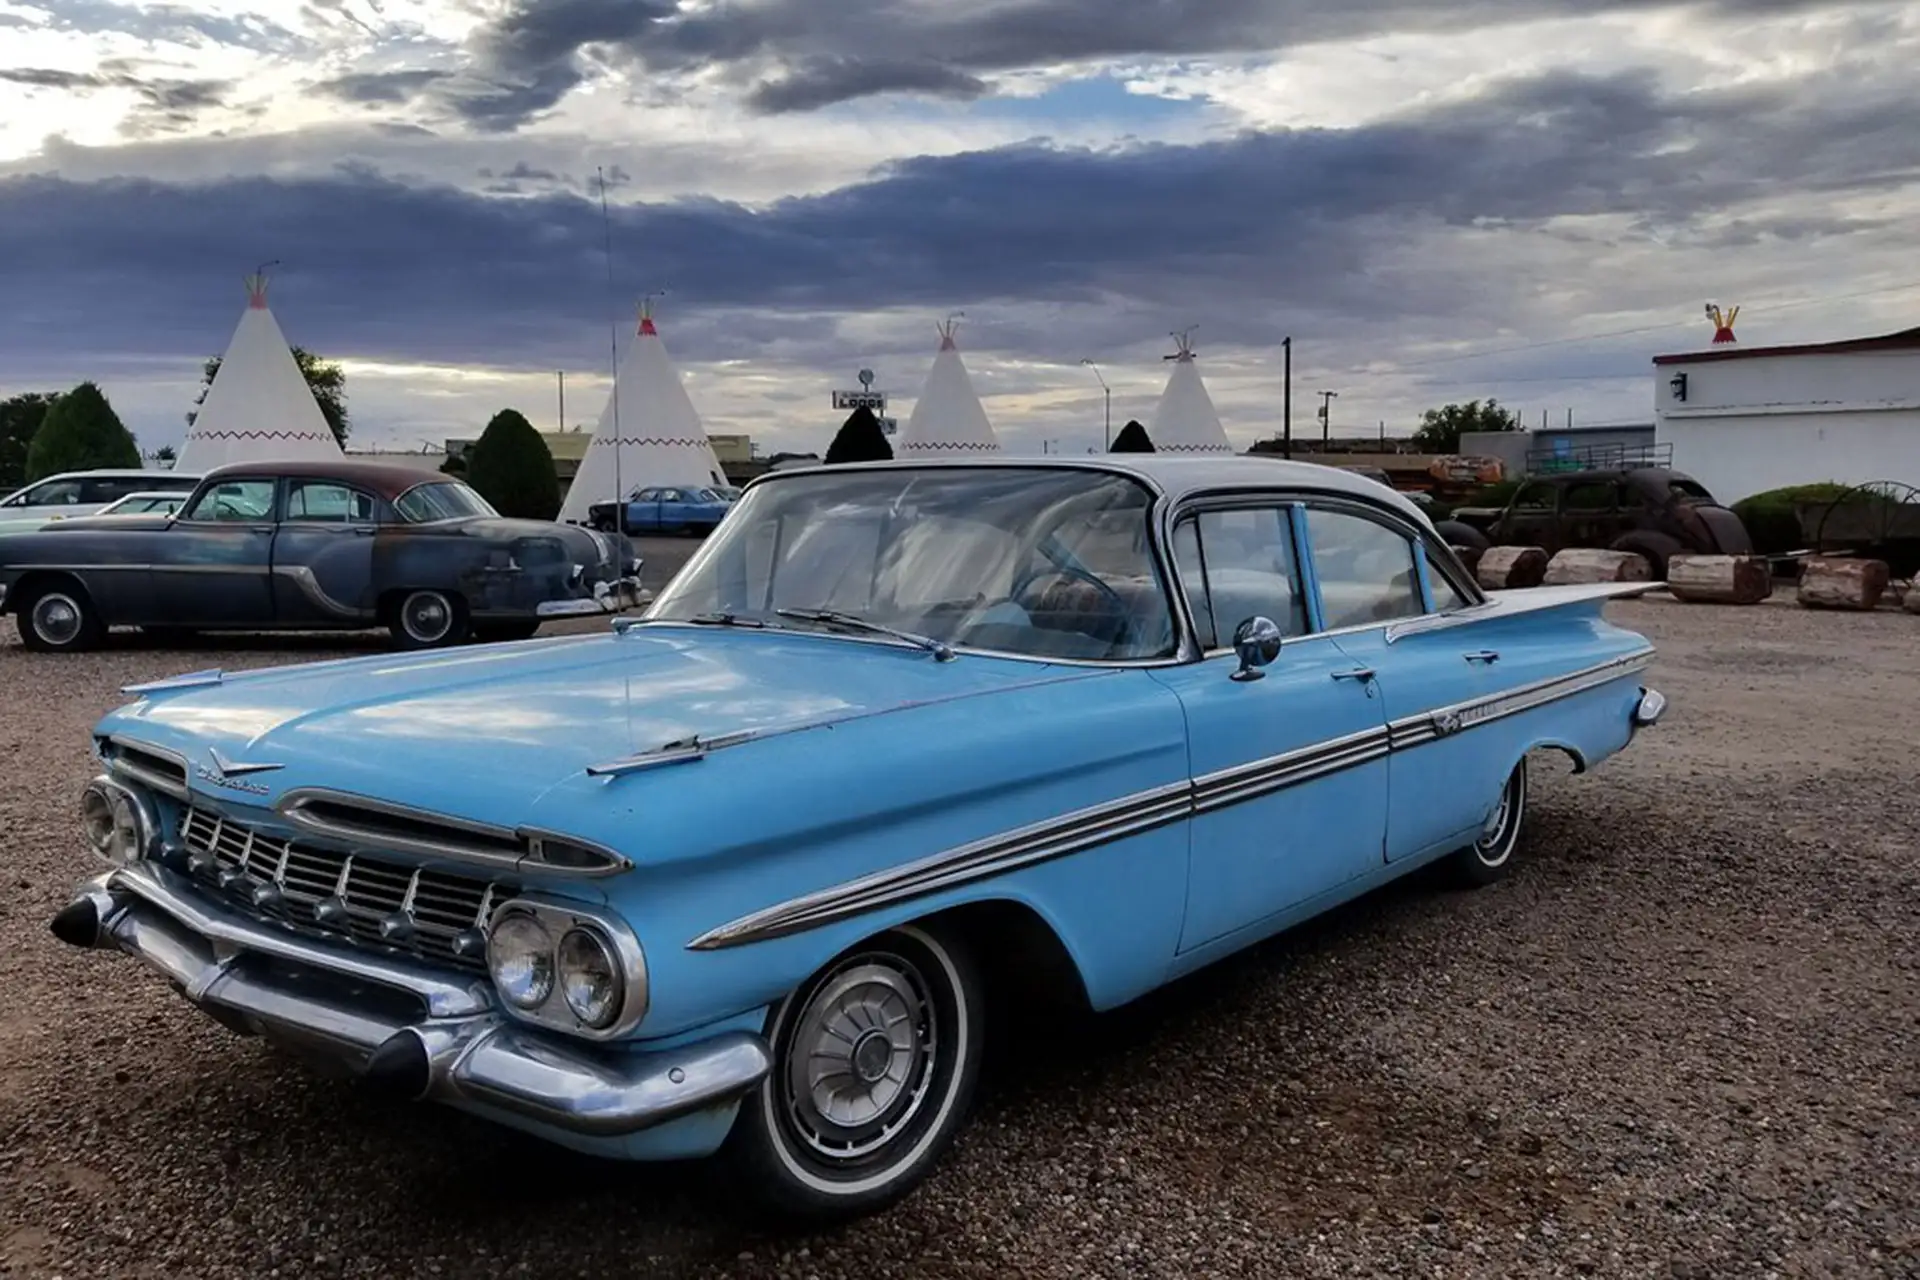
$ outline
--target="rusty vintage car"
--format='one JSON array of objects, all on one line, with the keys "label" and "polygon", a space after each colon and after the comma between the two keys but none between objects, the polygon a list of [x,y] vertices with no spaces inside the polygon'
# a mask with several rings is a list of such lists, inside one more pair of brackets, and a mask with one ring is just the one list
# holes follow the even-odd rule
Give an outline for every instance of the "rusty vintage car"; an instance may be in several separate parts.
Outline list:
[{"label": "rusty vintage car", "polygon": [[1703,485],[1683,473],[1659,466],[1588,470],[1535,477],[1522,483],[1504,508],[1459,507],[1435,527],[1451,545],[1484,551],[1490,545],[1539,546],[1551,556],[1566,548],[1598,548],[1633,552],[1646,557],[1655,579],[1665,581],[1668,558],[1681,553],[1742,555],[1753,550],[1747,529],[1732,510],[1716,501]]},{"label": "rusty vintage car", "polygon": [[465,641],[526,639],[548,618],[617,611],[642,603],[638,560],[627,538],[545,521],[502,518],[475,490],[452,478],[396,465],[345,461],[238,463],[208,473],[174,514],[70,519],[36,531],[0,536],[0,612],[16,613],[23,644],[41,652],[92,648],[114,624],[170,635],[217,630],[342,630],[387,628],[401,648],[430,648]]}]

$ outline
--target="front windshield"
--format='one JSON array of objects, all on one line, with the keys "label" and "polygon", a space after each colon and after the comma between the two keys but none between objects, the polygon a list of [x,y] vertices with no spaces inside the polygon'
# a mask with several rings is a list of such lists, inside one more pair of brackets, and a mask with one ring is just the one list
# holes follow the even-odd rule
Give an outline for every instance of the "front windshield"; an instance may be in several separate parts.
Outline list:
[{"label": "front windshield", "polygon": [[493,516],[499,514],[478,493],[465,484],[457,481],[437,481],[419,485],[402,494],[395,504],[395,509],[402,519],[411,523],[424,523],[477,516]]},{"label": "front windshield", "polygon": [[652,620],[738,619],[791,628],[821,625],[780,615],[780,610],[829,610],[952,645],[1032,656],[1101,661],[1130,661],[1170,656],[1176,644],[1166,593],[1155,566],[1148,537],[1152,495],[1131,479],[1088,470],[1008,468],[928,468],[809,474],[762,483],[744,495],[698,557],[670,583],[646,616]]}]

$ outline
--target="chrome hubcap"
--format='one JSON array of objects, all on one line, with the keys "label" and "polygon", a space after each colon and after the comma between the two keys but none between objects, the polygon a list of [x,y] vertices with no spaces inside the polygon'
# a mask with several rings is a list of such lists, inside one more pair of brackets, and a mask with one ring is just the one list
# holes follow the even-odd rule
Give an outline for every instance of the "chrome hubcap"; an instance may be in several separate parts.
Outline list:
[{"label": "chrome hubcap", "polygon": [[788,1043],[783,1102],[797,1135],[817,1153],[837,1161],[856,1160],[881,1148],[917,1115],[928,1094],[940,1045],[924,980],[913,967],[897,957],[857,957],[824,980],[796,1020]]},{"label": "chrome hubcap", "polygon": [[63,646],[76,638],[81,629],[83,615],[77,603],[68,596],[54,594],[44,596],[35,604],[32,614],[32,624],[37,634],[50,644]]},{"label": "chrome hubcap", "polygon": [[429,594],[419,594],[409,598],[403,608],[403,622],[408,632],[414,639],[424,642],[432,642],[444,637],[452,623],[452,610],[441,596]]},{"label": "chrome hubcap", "polygon": [[1485,825],[1475,845],[1476,852],[1483,863],[1491,867],[1498,866],[1509,856],[1513,824],[1518,820],[1525,786],[1525,774],[1517,771],[1503,787],[1498,804]]}]

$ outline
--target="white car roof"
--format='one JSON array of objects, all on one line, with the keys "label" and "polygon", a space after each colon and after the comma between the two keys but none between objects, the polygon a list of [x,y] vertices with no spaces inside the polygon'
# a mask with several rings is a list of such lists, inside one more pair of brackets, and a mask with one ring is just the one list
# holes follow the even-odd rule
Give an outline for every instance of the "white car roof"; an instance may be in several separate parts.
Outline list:
[{"label": "white car roof", "polygon": [[754,483],[808,472],[834,470],[1010,468],[1080,470],[1094,470],[1133,476],[1151,489],[1176,501],[1201,493],[1240,489],[1286,489],[1315,491],[1359,498],[1391,507],[1419,525],[1431,527],[1429,515],[1404,495],[1365,476],[1333,466],[1247,454],[1184,456],[1153,454],[1098,454],[1084,456],[1001,457],[973,459],[915,459],[799,468],[768,473]]}]

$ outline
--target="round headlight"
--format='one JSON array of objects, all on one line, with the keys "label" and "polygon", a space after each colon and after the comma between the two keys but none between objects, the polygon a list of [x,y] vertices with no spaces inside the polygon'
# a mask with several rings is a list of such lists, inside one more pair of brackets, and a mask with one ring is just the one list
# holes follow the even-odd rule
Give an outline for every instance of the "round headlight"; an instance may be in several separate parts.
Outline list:
[{"label": "round headlight", "polygon": [[96,783],[88,786],[83,793],[81,804],[83,829],[88,844],[97,854],[112,857],[116,822],[112,797],[106,787]]},{"label": "round headlight", "polygon": [[624,975],[609,946],[595,931],[574,927],[561,940],[558,956],[561,989],[568,1007],[581,1022],[596,1029],[610,1025],[619,1014],[624,993]]},{"label": "round headlight", "polygon": [[142,825],[132,800],[124,793],[116,792],[112,795],[111,806],[113,829],[110,853],[123,861],[135,861],[141,854]]},{"label": "round headlight", "polygon": [[552,992],[554,980],[554,956],[552,940],[546,929],[529,914],[512,914],[498,921],[491,930],[488,946],[489,969],[497,990],[506,1001],[522,1010],[534,1010],[543,1005]]}]

